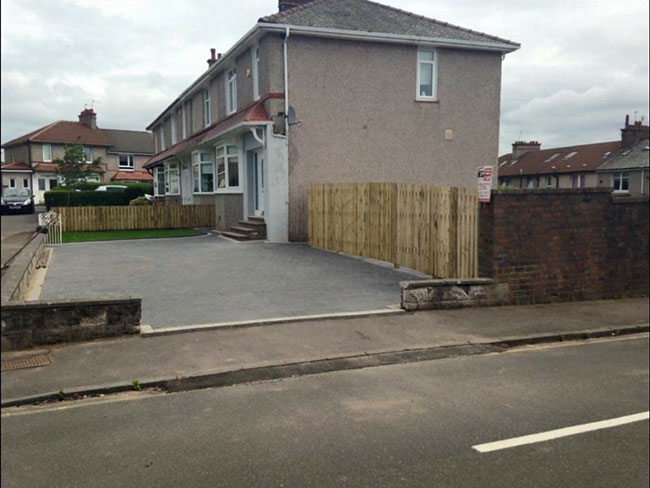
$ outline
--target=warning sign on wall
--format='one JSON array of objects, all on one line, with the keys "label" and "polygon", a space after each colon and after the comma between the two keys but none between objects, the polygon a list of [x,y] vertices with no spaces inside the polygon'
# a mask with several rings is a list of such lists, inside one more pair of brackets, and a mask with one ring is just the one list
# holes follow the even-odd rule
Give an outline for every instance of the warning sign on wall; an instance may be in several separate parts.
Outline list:
[{"label": "warning sign on wall", "polygon": [[493,167],[491,166],[482,166],[478,168],[478,198],[479,202],[489,202],[490,198],[492,185]]}]

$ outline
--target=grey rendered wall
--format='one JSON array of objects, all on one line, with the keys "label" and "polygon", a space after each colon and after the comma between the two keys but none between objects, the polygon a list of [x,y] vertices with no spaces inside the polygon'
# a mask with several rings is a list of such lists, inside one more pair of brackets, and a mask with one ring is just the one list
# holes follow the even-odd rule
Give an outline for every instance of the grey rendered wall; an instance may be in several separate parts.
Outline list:
[{"label": "grey rendered wall", "polygon": [[251,49],[249,48],[244,51],[236,60],[237,86],[237,109],[239,110],[249,105],[254,101],[253,96],[252,58],[251,53]]},{"label": "grey rendered wall", "polygon": [[263,37],[259,42],[260,55],[259,68],[259,87],[261,96],[267,93],[284,93],[283,74],[283,56],[282,52],[283,46],[282,44],[283,40],[280,35],[271,34]]},{"label": "grey rendered wall", "polygon": [[[307,237],[307,190],[309,182],[342,182],[383,181],[471,187],[476,186],[476,169],[478,165],[497,164],[501,69],[501,54],[444,49],[439,50],[438,103],[415,102],[417,57],[417,47],[296,37],[289,38],[289,100],[302,124],[291,127],[289,142],[289,181],[290,241],[304,241]],[[444,140],[445,129],[453,129],[453,140]]]}]

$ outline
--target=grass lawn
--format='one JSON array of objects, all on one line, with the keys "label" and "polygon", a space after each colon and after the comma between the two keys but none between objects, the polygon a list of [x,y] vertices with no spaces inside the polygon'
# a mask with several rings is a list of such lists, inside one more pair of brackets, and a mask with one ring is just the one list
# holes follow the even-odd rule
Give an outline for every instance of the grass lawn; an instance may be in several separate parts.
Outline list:
[{"label": "grass lawn", "polygon": [[200,235],[204,233],[191,229],[153,229],[151,230],[130,230],[75,232],[63,232],[63,243],[94,241],[117,240],[158,238],[173,237],[187,237]]}]

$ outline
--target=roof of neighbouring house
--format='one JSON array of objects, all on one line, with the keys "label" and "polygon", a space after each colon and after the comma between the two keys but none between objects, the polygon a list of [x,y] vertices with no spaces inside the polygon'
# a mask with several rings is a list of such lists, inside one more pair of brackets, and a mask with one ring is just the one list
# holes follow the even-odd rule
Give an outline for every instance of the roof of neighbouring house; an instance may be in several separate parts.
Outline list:
[{"label": "roof of neighbouring house", "polygon": [[432,38],[474,42],[510,44],[514,50],[519,47],[518,43],[416,14],[368,0],[314,0],[302,5],[260,18],[259,22],[332,29]]},{"label": "roof of neighbouring house", "polygon": [[549,149],[528,151],[514,161],[511,153],[500,156],[498,160],[498,177],[511,176],[596,171],[621,145],[621,141],[613,141]]},{"label": "roof of neighbouring house", "polygon": [[270,94],[258,101],[233,114],[224,120],[214,123],[198,132],[189,138],[182,141],[168,148],[152,157],[144,164],[143,168],[151,168],[169,158],[174,156],[188,147],[197,145],[208,141],[244,122],[252,123],[259,122],[269,122],[270,120],[263,103],[270,98],[280,98],[284,95],[278,94]]},{"label": "roof of neighbouring house", "polygon": [[608,170],[635,169],[641,169],[650,167],[650,139],[644,139],[630,146],[618,150],[611,155],[605,163],[601,165],[598,169],[607,171]]},{"label": "roof of neighbouring house", "polygon": [[31,171],[31,168],[26,163],[22,162],[17,162],[13,163],[3,164],[0,168],[3,171]]},{"label": "roof of neighbouring house", "polygon": [[73,143],[104,146],[110,146],[114,143],[99,129],[92,129],[84,124],[79,122],[59,120],[27,134],[3,144],[2,148],[28,142],[60,143],[75,144]]},{"label": "roof of neighbouring house", "polygon": [[128,172],[123,172],[119,171],[110,179],[113,181],[152,181],[153,177],[149,173],[140,171]]},{"label": "roof of neighbouring house", "polygon": [[111,129],[100,129],[113,143],[111,146],[110,151],[114,152],[135,153],[151,155],[155,153],[153,136],[150,132],[129,130]]}]

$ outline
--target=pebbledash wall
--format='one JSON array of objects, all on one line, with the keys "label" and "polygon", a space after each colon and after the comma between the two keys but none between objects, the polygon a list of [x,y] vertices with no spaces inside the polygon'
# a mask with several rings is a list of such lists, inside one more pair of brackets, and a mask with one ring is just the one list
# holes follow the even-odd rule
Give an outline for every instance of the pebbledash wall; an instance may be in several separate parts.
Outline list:
[{"label": "pebbledash wall", "polygon": [[503,190],[493,191],[490,204],[481,204],[479,226],[479,276],[492,278],[498,283],[508,283],[510,303],[537,303],[648,295],[649,207],[647,198],[613,198],[611,189],[588,188],[584,189]]}]

